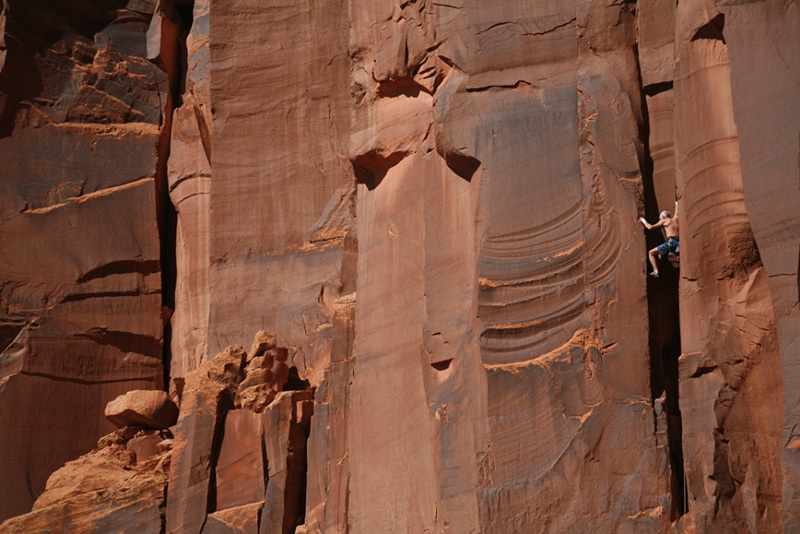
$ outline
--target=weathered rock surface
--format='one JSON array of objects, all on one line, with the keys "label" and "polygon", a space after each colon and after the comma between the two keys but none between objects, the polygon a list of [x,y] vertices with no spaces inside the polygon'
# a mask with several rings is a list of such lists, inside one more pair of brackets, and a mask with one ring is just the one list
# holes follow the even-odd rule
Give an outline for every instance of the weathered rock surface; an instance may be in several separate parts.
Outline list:
[{"label": "weathered rock surface", "polygon": [[264,441],[265,432],[263,416],[250,410],[237,409],[229,412],[225,419],[224,440],[220,448],[216,469],[216,509],[222,510],[255,503],[263,503],[267,481],[267,466],[269,462],[265,452]]},{"label": "weathered rock surface", "polygon": [[[5,521],[0,527],[0,533],[65,532],[105,533],[110,532],[160,532],[163,522],[163,512],[170,453],[168,447],[142,462],[128,449],[135,432],[128,427],[103,438],[94,451],[68,463],[50,476],[46,489],[38,498],[31,512]],[[163,441],[163,437],[156,433],[143,434],[142,437]]]},{"label": "weathered rock surface", "polygon": [[[252,383],[264,377],[256,368],[244,368],[246,356],[241,347],[230,347],[186,376],[181,416],[173,434],[168,430],[149,430],[142,426],[126,426],[101,439],[94,451],[68,463],[49,477],[46,490],[37,500],[30,513],[9,520],[0,527],[0,532],[56,531],[61,528],[83,532],[185,532],[290,533],[303,523],[307,466],[307,443],[313,411],[313,390],[279,391],[273,402],[257,411],[250,409],[234,409],[233,398],[238,385],[246,378]],[[110,404],[130,406],[132,400],[141,400],[141,392],[133,391]],[[268,351],[287,351],[269,342],[270,349],[265,349],[263,332],[258,334],[253,347]],[[70,516],[79,513],[87,515],[74,521]],[[253,370],[255,379],[245,373]],[[96,514],[108,514],[98,520]]]},{"label": "weathered rock surface", "polygon": [[263,512],[261,517],[260,534],[280,533],[285,534],[292,533],[304,515],[303,505],[305,497],[307,462],[307,444],[310,420],[313,414],[313,395],[307,391],[287,391],[279,394],[271,405],[264,411],[264,441],[268,466],[268,478]]},{"label": "weathered rock surface", "polygon": [[[737,402],[747,405],[744,420],[733,425],[734,430],[752,436],[752,427],[759,429],[758,444],[768,443],[750,463],[760,464],[743,484],[749,509],[760,511],[765,497],[752,495],[753,481],[757,479],[760,493],[762,487],[773,496],[780,496],[780,506],[770,505],[771,509],[780,509],[780,518],[758,519],[759,526],[781,524],[785,532],[800,529],[800,434],[797,430],[800,419],[800,375],[796,370],[800,349],[800,239],[800,190],[797,186],[800,155],[797,142],[800,111],[797,100],[800,77],[800,55],[789,51],[800,49],[800,12],[797,3],[767,2],[749,7],[719,2],[718,7],[726,19],[724,34],[730,62],[731,101],[739,143],[739,159],[746,211],[763,269],[759,276],[767,275],[767,283],[760,282],[755,298],[762,307],[754,306],[747,313],[749,322],[761,325],[771,322],[774,313],[774,330],[767,338],[778,343],[763,350],[765,363],[744,386],[765,392],[765,396],[755,395]],[[751,341],[759,338],[750,325],[737,325],[751,342],[747,348],[754,349]],[[780,471],[780,488],[772,481],[766,484],[765,477],[777,476]],[[762,461],[767,453],[779,455],[781,460]],[[745,461],[733,468],[741,474]],[[766,420],[759,420],[764,411],[769,412]],[[773,398],[775,390],[781,391],[781,397]]]},{"label": "weathered rock surface", "polygon": [[[182,79],[185,86],[181,97],[182,105],[176,109],[173,117],[168,165],[168,179],[169,199],[176,212],[174,253],[175,270],[178,274],[175,284],[174,306],[175,312],[171,321],[171,376],[182,376],[199,367],[207,358],[208,321],[210,310],[210,252],[211,128],[211,115],[209,25],[209,0],[195,0],[192,9],[192,24],[188,31],[185,44],[187,60],[185,76],[180,77],[178,56],[173,60],[176,83]],[[162,31],[178,32],[181,19],[173,5],[172,19],[165,19],[160,26],[151,26],[151,36],[161,35]],[[162,2],[162,6],[173,4]]]},{"label": "weathered rock surface", "polygon": [[[358,88],[365,96],[357,108],[350,154],[360,178],[357,214],[359,241],[355,342],[349,423],[350,526],[359,532],[378,530],[388,522],[405,531],[418,529],[492,532],[581,530],[588,514],[598,530],[657,529],[667,498],[661,491],[665,451],[655,441],[646,351],[645,283],[640,274],[644,243],[634,223],[641,190],[638,128],[642,117],[637,67],[632,51],[634,18],[627,8],[606,2],[532,4],[520,7],[463,1],[444,9],[359,2],[353,35]],[[379,466],[396,483],[384,485],[368,466]],[[407,457],[430,458],[408,466]],[[394,441],[398,427],[406,439]],[[381,404],[379,411],[360,408]]]},{"label": "weathered rock surface", "polygon": [[249,360],[246,372],[247,376],[239,386],[235,400],[236,406],[260,412],[273,401],[278,392],[283,390],[289,379],[290,368],[287,364],[288,356],[288,350],[284,348],[275,348],[274,343],[274,336],[259,332],[248,356]]},{"label": "weathered rock surface", "polygon": [[274,331],[281,346],[297,348],[294,364],[305,375],[313,370],[321,378],[330,350],[330,322],[333,300],[337,297],[343,252],[342,241],[352,215],[353,195],[352,170],[347,159],[351,103],[348,6],[346,1],[286,3],[265,9],[260,0],[235,0],[218,10],[212,1],[209,20],[210,58],[209,71],[212,114],[211,187],[209,206],[210,298],[208,353],[213,354],[228,345],[248,343],[257,330]]},{"label": "weathered rock surface", "polygon": [[[757,52],[781,34],[787,38],[777,47],[798,45],[797,36],[788,36],[783,16],[772,18],[762,8],[748,9],[737,5],[709,8],[689,3],[677,10],[676,50],[679,56],[675,71],[675,141],[679,191],[687,216],[682,230],[681,309],[683,355],[680,362],[681,400],[690,518],[701,531],[786,532],[797,529],[799,509],[796,500],[797,457],[792,442],[797,419],[794,366],[799,354],[793,347],[797,326],[797,258],[796,240],[785,242],[778,253],[773,240],[776,233],[799,228],[796,216],[797,188],[790,189],[767,210],[774,214],[787,207],[786,217],[772,215],[774,228],[766,229],[763,188],[770,190],[796,172],[796,146],[788,152],[779,141],[767,144],[752,133],[770,122],[780,129],[785,119],[768,97],[755,103],[742,89],[742,71],[734,72],[734,64],[749,71],[753,66],[767,73],[782,61],[779,48],[774,56]],[[789,79],[800,80],[799,73],[789,66]],[[797,106],[786,107],[789,117],[798,114]],[[694,127],[696,117],[703,117],[703,128]],[[760,232],[758,241],[753,228],[757,220]],[[739,128],[749,133],[747,138],[740,137]],[[767,250],[771,261],[768,269],[765,259]],[[776,318],[781,317],[781,337]],[[740,17],[755,17],[743,23]]]},{"label": "weathered rock surface", "polygon": [[133,438],[127,443],[126,448],[130,451],[134,453],[137,462],[143,462],[163,452],[165,447],[171,448],[171,438],[164,439],[160,434],[152,433],[144,433]]},{"label": "weathered rock surface", "polygon": [[166,392],[158,390],[132,390],[108,403],[105,409],[105,416],[118,427],[133,426],[142,426],[154,429],[165,429],[175,424],[178,416],[178,407]]},{"label": "weathered rock surface", "polygon": [[0,492],[0,520],[28,511],[54,469],[90,450],[113,426],[101,416],[104,404],[128,390],[161,388],[163,382],[160,259],[155,196],[157,169],[156,144],[165,103],[166,76],[146,58],[145,33],[150,17],[146,2],[131,2],[130,8],[111,2],[82,2],[67,6],[44,1],[10,0],[0,4],[0,259]]}]

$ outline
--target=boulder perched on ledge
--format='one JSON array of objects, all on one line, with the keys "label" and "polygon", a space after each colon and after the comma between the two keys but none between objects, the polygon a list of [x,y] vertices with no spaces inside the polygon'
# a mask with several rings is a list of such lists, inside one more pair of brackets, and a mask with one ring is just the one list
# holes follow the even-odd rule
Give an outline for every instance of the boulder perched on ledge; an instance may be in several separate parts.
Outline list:
[{"label": "boulder perched on ledge", "polygon": [[105,416],[115,425],[120,428],[127,426],[142,426],[154,429],[165,429],[175,424],[177,420],[179,411],[177,406],[166,392],[158,390],[132,390],[108,403],[105,409]]}]

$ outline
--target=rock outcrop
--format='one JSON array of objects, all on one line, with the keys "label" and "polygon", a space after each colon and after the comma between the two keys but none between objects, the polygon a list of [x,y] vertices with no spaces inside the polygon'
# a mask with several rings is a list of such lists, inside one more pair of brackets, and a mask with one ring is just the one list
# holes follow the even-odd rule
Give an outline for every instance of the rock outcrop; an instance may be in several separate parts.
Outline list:
[{"label": "rock outcrop", "polygon": [[[49,477],[46,489],[38,498],[29,513],[5,521],[0,527],[3,533],[64,532],[104,533],[111,532],[158,532],[162,530],[164,501],[170,457],[169,440],[157,432],[138,431],[127,426],[101,439],[95,450],[65,465]],[[151,439],[162,445],[156,454],[146,456],[137,454],[131,446],[135,439]]]},{"label": "rock outcrop", "polygon": [[[70,521],[78,528],[128,529],[135,524],[169,533],[476,532],[792,532],[800,529],[800,239],[800,25],[797,0],[730,1],[598,0],[533,2],[341,0],[272,4],[251,0],[104,0],[84,1],[0,0],[0,446],[0,513],[1,531],[43,530]],[[636,219],[677,208],[681,256],[664,264],[659,278],[647,278],[646,254],[662,236],[644,232]],[[111,427],[102,416],[106,403],[132,390],[109,405],[107,414],[121,429],[80,460]]]},{"label": "rock outcrop", "polygon": [[[95,450],[67,464],[49,477],[45,490],[36,501],[30,513],[9,519],[0,526],[0,532],[52,532],[64,529],[85,532],[212,532],[292,533],[303,522],[307,469],[307,444],[314,407],[312,390],[281,390],[271,394],[271,403],[236,408],[233,402],[242,386],[265,380],[258,368],[244,367],[248,356],[240,347],[230,347],[186,376],[181,413],[177,425],[167,430],[153,430],[142,425],[141,414],[128,420],[132,423],[101,439]],[[142,398],[132,391],[109,404],[131,406],[131,398]],[[264,336],[258,335],[253,349],[258,349]],[[282,351],[287,349],[272,347],[267,350]]]},{"label": "rock outcrop", "polygon": [[[260,366],[246,365],[264,357],[264,351],[286,352],[286,348],[264,347],[264,333],[258,333],[250,356],[240,347],[230,347],[186,376],[179,421],[175,427],[166,514],[167,532],[226,532],[226,528],[243,528],[249,532],[293,532],[295,526],[302,523],[306,478],[306,447],[313,410],[313,392],[306,390],[285,391],[286,381],[277,387]],[[253,403],[239,404],[235,399],[250,398],[257,385],[264,385],[268,403],[262,395]],[[243,521],[246,525],[230,526]]]}]

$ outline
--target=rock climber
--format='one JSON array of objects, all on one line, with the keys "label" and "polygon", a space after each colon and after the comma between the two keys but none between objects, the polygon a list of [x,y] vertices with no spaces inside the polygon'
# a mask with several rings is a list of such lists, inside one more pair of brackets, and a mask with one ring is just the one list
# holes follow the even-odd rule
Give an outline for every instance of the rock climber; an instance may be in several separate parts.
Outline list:
[{"label": "rock climber", "polygon": [[642,217],[638,220],[649,230],[662,228],[666,238],[665,242],[650,250],[648,254],[649,260],[653,270],[649,275],[655,278],[659,278],[658,262],[662,256],[674,257],[679,255],[679,238],[678,215],[678,203],[676,202],[674,216],[667,210],[661,212],[657,223],[651,225]]}]

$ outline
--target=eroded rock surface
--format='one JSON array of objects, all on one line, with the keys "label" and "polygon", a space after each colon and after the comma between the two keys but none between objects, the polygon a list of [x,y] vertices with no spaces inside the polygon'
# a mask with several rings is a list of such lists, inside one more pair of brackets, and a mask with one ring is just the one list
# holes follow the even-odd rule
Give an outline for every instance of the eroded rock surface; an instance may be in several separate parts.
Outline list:
[{"label": "eroded rock surface", "polygon": [[[180,418],[176,427],[166,515],[166,532],[226,532],[230,529],[235,532],[293,532],[295,526],[303,523],[306,480],[306,452],[313,407],[313,392],[308,390],[282,391],[288,382],[276,387],[259,366],[245,365],[264,357],[264,351],[286,352],[286,348],[276,347],[271,340],[265,349],[264,334],[260,332],[256,337],[253,355],[247,355],[241,347],[230,347],[186,376]],[[260,384],[278,389],[269,393],[270,401],[234,405],[234,398],[240,398],[242,389],[251,390]]]},{"label": "eroded rock surface", "polygon": [[239,383],[243,377],[243,368],[246,354],[240,346],[227,349],[186,377],[179,418],[176,427],[172,469],[170,473],[168,500],[171,504],[167,511],[167,532],[200,533],[209,504],[215,490],[214,471],[219,452],[219,445],[222,439],[226,412],[233,408],[233,396]]},{"label": "eroded rock surface", "polygon": [[165,108],[166,76],[146,58],[146,30],[153,10],[149,2],[90,2],[70,6],[44,1],[10,0],[0,3],[0,239],[0,462],[0,519],[27,512],[53,470],[88,451],[113,427],[102,415],[102,406],[130,389],[159,389],[163,386],[160,257],[156,208],[157,142]]},{"label": "eroded rock surface", "polygon": [[[7,520],[0,527],[0,531],[7,533],[52,532],[64,531],[94,533],[119,532],[159,532],[162,528],[170,450],[165,435],[126,427],[101,439],[94,451],[64,465],[49,477],[46,489],[36,501],[30,513]],[[148,438],[162,444],[157,453],[144,458],[132,451],[130,445],[133,439]]]}]

